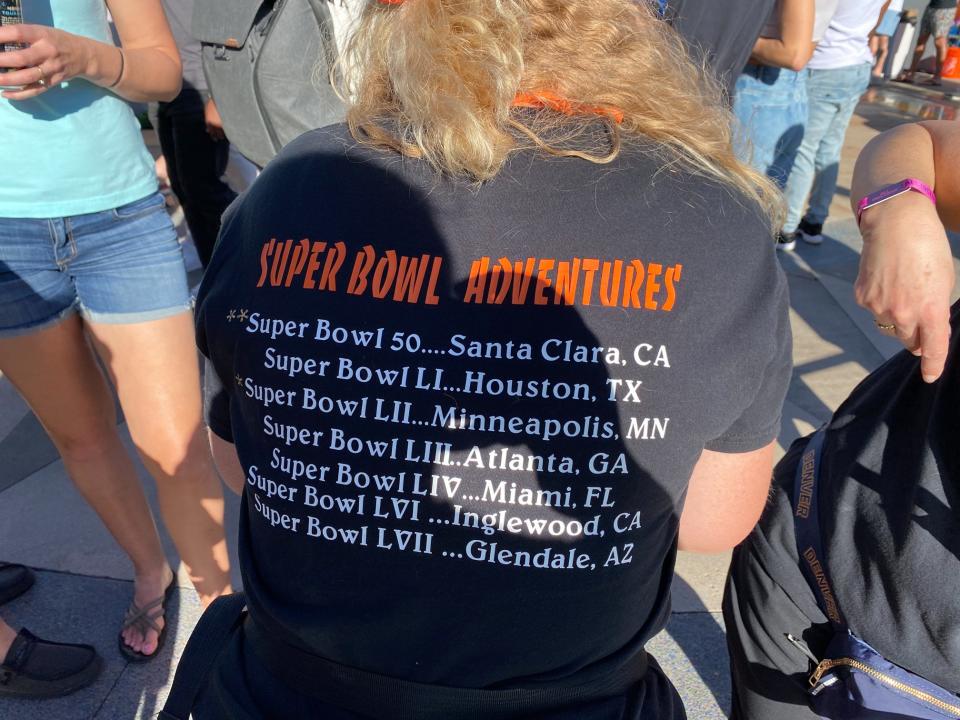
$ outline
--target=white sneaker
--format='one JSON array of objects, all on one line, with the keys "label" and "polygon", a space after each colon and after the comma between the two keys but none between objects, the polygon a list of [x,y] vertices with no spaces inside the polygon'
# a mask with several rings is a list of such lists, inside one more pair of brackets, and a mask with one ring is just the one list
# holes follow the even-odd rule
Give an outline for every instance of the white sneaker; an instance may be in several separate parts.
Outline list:
[{"label": "white sneaker", "polygon": [[782,231],[777,233],[776,242],[776,250],[779,251],[789,252],[794,250],[796,246],[796,242],[794,234],[784,234]]},{"label": "white sneaker", "polygon": [[797,233],[801,238],[805,242],[812,245],[819,245],[823,243],[822,224],[817,224],[809,223],[806,219],[802,219],[799,224],[797,229]]}]

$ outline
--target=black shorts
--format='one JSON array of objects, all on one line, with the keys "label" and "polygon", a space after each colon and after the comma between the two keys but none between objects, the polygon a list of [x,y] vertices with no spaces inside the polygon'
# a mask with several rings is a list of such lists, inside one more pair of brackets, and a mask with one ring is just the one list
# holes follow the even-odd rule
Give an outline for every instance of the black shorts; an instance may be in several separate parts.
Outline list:
[{"label": "black shorts", "polygon": [[[300,720],[316,717],[321,720],[390,720],[363,715],[321,702],[285,684],[265,667],[251,649],[241,625],[232,634],[211,671],[198,697],[191,716],[195,720]],[[625,695],[592,702],[537,716],[536,720],[685,720],[686,716],[680,696],[652,657],[646,675]]]}]

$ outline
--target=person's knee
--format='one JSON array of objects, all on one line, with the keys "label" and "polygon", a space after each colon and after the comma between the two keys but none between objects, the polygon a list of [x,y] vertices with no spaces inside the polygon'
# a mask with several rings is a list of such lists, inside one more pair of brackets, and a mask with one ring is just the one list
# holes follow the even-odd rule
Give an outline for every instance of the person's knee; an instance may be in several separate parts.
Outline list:
[{"label": "person's knee", "polygon": [[188,477],[208,466],[210,462],[208,445],[198,427],[193,429],[172,427],[163,429],[155,428],[142,434],[132,433],[134,441],[141,455],[165,477],[170,478]]},{"label": "person's knee", "polygon": [[69,428],[50,431],[50,436],[65,462],[69,465],[73,463],[89,463],[108,458],[116,452],[119,442],[119,438],[114,425],[106,422],[100,423],[76,423]]}]

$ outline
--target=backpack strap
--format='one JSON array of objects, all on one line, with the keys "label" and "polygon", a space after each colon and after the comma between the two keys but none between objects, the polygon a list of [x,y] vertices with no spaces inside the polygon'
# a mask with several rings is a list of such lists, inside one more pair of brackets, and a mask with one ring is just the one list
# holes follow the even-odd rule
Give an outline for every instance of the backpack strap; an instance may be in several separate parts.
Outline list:
[{"label": "backpack strap", "polygon": [[246,605],[246,597],[242,592],[218,597],[204,612],[191,635],[178,665],[173,684],[163,709],[156,720],[189,720],[196,699],[204,685],[211,670],[233,631],[240,625]]},{"label": "backpack strap", "polygon": [[795,533],[801,568],[809,584],[814,591],[818,604],[836,630],[847,631],[847,626],[840,609],[829,574],[826,555],[822,548],[819,518],[819,492],[821,461],[826,435],[826,426],[822,426],[810,438],[797,468],[792,499]]}]

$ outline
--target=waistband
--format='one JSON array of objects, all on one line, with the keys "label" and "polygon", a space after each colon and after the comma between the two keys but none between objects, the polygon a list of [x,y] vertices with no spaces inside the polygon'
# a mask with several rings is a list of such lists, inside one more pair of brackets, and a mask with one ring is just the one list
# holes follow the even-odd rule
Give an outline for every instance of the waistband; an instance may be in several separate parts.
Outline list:
[{"label": "waistband", "polygon": [[622,694],[642,679],[648,669],[648,655],[642,651],[624,667],[598,680],[575,685],[539,688],[485,689],[451,687],[412,682],[340,665],[279,640],[247,616],[244,625],[245,643],[271,674],[300,693],[346,710],[373,717],[400,720],[510,720],[539,715],[575,704]]},{"label": "waistband", "polygon": [[751,60],[743,68],[742,73],[760,80],[767,79],[771,81],[777,80],[799,82],[805,75],[805,70],[796,71],[786,68],[781,68],[757,63]]}]

